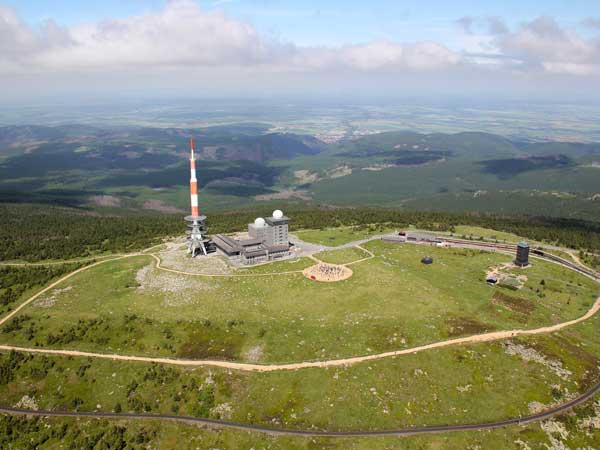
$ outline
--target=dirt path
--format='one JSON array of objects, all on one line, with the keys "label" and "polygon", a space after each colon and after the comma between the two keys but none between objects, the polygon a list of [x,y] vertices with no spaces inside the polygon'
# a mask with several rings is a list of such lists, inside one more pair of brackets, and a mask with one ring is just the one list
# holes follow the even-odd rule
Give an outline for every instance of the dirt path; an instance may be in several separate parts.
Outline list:
[{"label": "dirt path", "polygon": [[[535,329],[521,329],[493,332],[453,339],[400,350],[368,355],[321,361],[309,361],[296,363],[278,364],[257,364],[212,360],[194,360],[108,354],[70,350],[31,348],[4,345],[0,345],[0,350],[57,355],[88,357],[125,361],[133,361],[166,364],[181,366],[211,366],[236,370],[265,372],[346,366],[374,360],[417,353],[435,349],[458,345],[487,342],[501,340],[523,335],[532,335],[552,333],[585,321],[600,311],[600,296],[590,309],[581,317],[565,322]],[[76,270],[62,277],[31,297],[9,314],[0,320],[0,326],[10,319],[22,309],[46,292],[73,276],[83,271],[107,262],[137,256],[152,256],[157,262],[156,268],[170,272],[188,275],[211,277],[248,277],[280,275],[302,273],[302,271],[279,272],[263,274],[197,274],[160,267],[160,258],[154,254],[142,253],[134,253],[107,260],[103,260]],[[375,257],[373,253],[357,245],[371,256],[349,263],[353,264]]]},{"label": "dirt path", "polygon": [[[356,264],[373,258],[376,256],[370,251],[358,244],[356,244],[351,247],[357,248],[368,254],[369,256],[361,259],[342,264],[337,265],[346,266]],[[311,259],[317,263],[324,264],[330,264],[319,259],[314,255],[308,255],[307,258]],[[341,247],[333,248],[331,249],[335,250],[349,247]]]},{"label": "dirt path", "polygon": [[418,353],[435,349],[458,345],[488,342],[512,338],[523,335],[531,335],[544,334],[556,332],[584,321],[596,314],[600,309],[600,298],[598,298],[590,310],[577,319],[550,326],[527,330],[520,329],[487,333],[443,341],[406,349],[362,356],[321,361],[311,361],[283,364],[257,364],[212,360],[194,360],[108,354],[69,350],[30,348],[4,345],[0,345],[0,350],[8,351],[13,350],[22,352],[69,356],[89,357],[123,361],[131,361],[167,364],[179,366],[210,366],[245,371],[269,372],[276,371],[286,371],[310,368],[322,368],[347,366],[369,361],[392,357]]},{"label": "dirt path", "polygon": [[130,254],[111,254],[113,255],[108,255],[92,257],[76,259],[56,261],[36,262],[37,263],[28,262],[24,262],[20,263],[16,262],[0,262],[0,266],[18,267],[21,266],[25,267],[32,266],[65,265],[63,264],[81,263],[95,260],[101,262],[113,259],[120,256],[127,256]]},{"label": "dirt path", "polygon": [[577,264],[581,265],[581,266],[585,267],[586,265],[579,257],[575,252],[568,250],[565,252],[570,255],[571,259]]},{"label": "dirt path", "polygon": [[135,253],[118,253],[80,258],[56,261],[28,262],[0,262],[0,266],[38,266],[59,265],[92,261],[104,262],[115,259],[117,257],[124,257],[135,256],[138,254],[147,254],[152,249],[164,245],[162,242],[161,244],[157,244]]},{"label": "dirt path", "polygon": [[363,262],[367,260],[369,260],[375,257],[375,255],[370,251],[360,245],[356,244],[358,245],[353,246],[363,251],[369,255],[369,256],[366,257],[349,263],[343,264],[346,266],[355,264]]},{"label": "dirt path", "polygon": [[[330,263],[322,261],[313,255],[309,255],[308,257],[317,263],[315,265],[305,268],[302,272],[305,277],[309,279],[321,282],[338,282],[346,280],[352,277],[353,271],[348,266],[368,260],[376,257],[373,253],[358,245],[353,246],[365,252],[370,256],[361,259],[341,264]],[[328,273],[323,273],[328,267],[331,271]]]},{"label": "dirt path", "polygon": [[318,264],[322,263],[324,262],[320,260],[313,255],[308,255],[310,256],[306,256],[310,259],[314,261]]},{"label": "dirt path", "polygon": [[[170,268],[162,266],[162,260],[156,253],[143,253],[152,257],[155,259],[157,269],[173,273],[192,276],[223,278],[248,277],[259,277],[285,275],[296,274],[302,274],[304,270],[297,270],[263,273],[235,274],[237,273],[229,274],[209,274],[184,271]],[[371,252],[358,244],[353,246],[367,253],[370,256],[344,264],[339,264],[345,266],[356,264],[373,258],[376,256]],[[313,255],[309,255],[305,256],[319,264],[325,263]],[[271,262],[256,265],[263,265],[271,263]]]},{"label": "dirt path", "polygon": [[109,259],[105,259],[89,265],[80,268],[60,278],[32,296],[21,304],[15,309],[5,316],[0,319],[0,326],[9,320],[22,309],[41,296],[61,283],[77,274],[96,266],[108,262],[136,256],[141,256],[143,253],[133,253]]}]

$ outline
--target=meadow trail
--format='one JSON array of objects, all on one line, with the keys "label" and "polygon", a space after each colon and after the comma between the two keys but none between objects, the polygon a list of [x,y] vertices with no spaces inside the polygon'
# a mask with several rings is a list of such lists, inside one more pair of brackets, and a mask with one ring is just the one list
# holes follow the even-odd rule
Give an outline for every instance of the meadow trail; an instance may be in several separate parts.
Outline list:
[{"label": "meadow trail", "polygon": [[[21,304],[8,314],[0,319],[0,327],[24,308],[42,295],[68,279],[84,271],[102,264],[127,258],[142,255],[142,253],[132,253],[108,259],[103,259],[102,261],[98,261],[94,263],[80,268],[63,276],[38,292],[23,302]],[[36,263],[31,264],[36,266]]]},{"label": "meadow trail", "polygon": [[582,316],[576,319],[550,326],[527,330],[513,330],[493,332],[442,341],[411,348],[375,354],[339,359],[280,364],[258,364],[213,360],[200,360],[178,359],[108,354],[70,350],[30,348],[4,345],[0,345],[0,350],[55,355],[97,358],[124,361],[131,361],[193,367],[202,366],[218,367],[232,370],[262,372],[285,371],[313,368],[325,368],[347,366],[369,361],[418,353],[450,346],[488,342],[513,338],[519,336],[544,334],[556,332],[584,321],[596,314],[600,309],[600,296],[591,308]]},{"label": "meadow trail", "polygon": [[[480,343],[508,339],[519,336],[544,334],[556,332],[580,323],[592,317],[600,311],[600,296],[584,315],[572,320],[536,329],[520,329],[491,332],[427,344],[415,347],[369,355],[327,360],[277,364],[257,364],[238,362],[214,360],[194,360],[152,357],[116,354],[108,354],[71,350],[32,348],[7,345],[0,345],[0,350],[55,355],[85,357],[125,361],[132,361],[183,366],[207,366],[224,368],[233,370],[263,372],[288,371],[311,368],[323,368],[347,366],[375,360],[412,354],[451,346]],[[152,256],[156,261],[158,269],[181,274],[211,277],[231,277],[264,276],[280,275],[302,273],[302,271],[277,272],[264,274],[196,274],[160,267],[160,258],[154,254],[139,252],[100,261],[80,268],[60,278],[28,299],[13,311],[0,320],[0,326],[7,322],[22,309],[38,298],[64,281],[81,272],[104,263],[136,256]],[[368,253],[368,257],[349,263],[355,264],[376,256],[371,252],[357,244],[355,246]],[[572,270],[569,266],[563,266]]]}]

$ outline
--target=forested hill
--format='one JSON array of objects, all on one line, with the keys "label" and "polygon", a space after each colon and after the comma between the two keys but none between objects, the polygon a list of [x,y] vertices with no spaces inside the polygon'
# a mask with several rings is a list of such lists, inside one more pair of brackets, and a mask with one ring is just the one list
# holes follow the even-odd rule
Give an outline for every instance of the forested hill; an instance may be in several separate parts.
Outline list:
[{"label": "forested hill", "polygon": [[503,214],[527,214],[536,207],[548,216],[600,221],[600,144],[568,142],[525,142],[483,132],[439,133],[426,134],[407,131],[393,131],[360,135],[341,135],[332,140],[321,134],[291,133],[273,124],[242,123],[199,128],[101,127],[74,124],[54,127],[30,126],[0,127],[0,203],[43,203],[73,207],[91,207],[172,213],[188,210],[189,136],[196,136],[197,174],[204,211],[223,211],[262,205],[276,199],[292,200],[307,207],[325,204],[340,207],[370,206],[454,212],[475,211]]},{"label": "forested hill", "polygon": [[[0,205],[0,261],[15,260],[37,261],[47,259],[66,259],[100,254],[110,252],[129,252],[139,250],[160,242],[163,237],[182,235],[186,229],[181,215],[146,214],[115,216],[99,215],[86,210],[32,205]],[[533,239],[596,252],[600,251],[600,224],[569,219],[531,218],[484,215],[405,211],[394,209],[371,208],[305,209],[286,208],[286,212],[292,219],[292,230],[307,228],[321,228],[341,226],[367,226],[373,224],[386,224],[400,228],[412,225],[422,229],[442,231],[452,231],[456,225],[474,225],[513,233]],[[265,208],[209,215],[208,219],[209,231],[213,233],[240,231],[258,215],[266,215],[271,212]]]}]

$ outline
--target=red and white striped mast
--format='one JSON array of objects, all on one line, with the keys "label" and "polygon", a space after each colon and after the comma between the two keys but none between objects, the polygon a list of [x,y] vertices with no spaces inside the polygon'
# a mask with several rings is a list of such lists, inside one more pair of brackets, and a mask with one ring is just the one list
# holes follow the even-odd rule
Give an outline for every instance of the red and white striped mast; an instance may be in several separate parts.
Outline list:
[{"label": "red and white striped mast", "polygon": [[193,136],[190,139],[190,193],[191,215],[185,218],[190,228],[188,231],[190,244],[189,245],[189,252],[194,256],[196,256],[196,252],[199,248],[205,256],[207,253],[202,234],[206,231],[205,221],[207,216],[200,215],[199,210],[198,192],[196,172],[195,146]]},{"label": "red and white striped mast", "polygon": [[191,174],[190,179],[190,190],[191,210],[191,214],[194,218],[199,216],[198,198],[197,182],[196,171],[196,162],[195,155],[194,140],[192,136],[190,139],[190,170]]}]

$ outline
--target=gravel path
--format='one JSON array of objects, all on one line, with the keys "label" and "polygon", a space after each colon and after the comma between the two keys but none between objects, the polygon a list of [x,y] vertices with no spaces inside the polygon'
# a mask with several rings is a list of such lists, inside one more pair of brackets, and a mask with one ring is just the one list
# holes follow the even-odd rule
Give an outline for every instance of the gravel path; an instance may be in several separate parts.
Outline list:
[{"label": "gravel path", "polygon": [[[494,341],[512,338],[517,336],[553,333],[582,322],[588,319],[600,311],[600,296],[590,309],[581,317],[565,322],[535,329],[520,329],[487,333],[443,341],[401,350],[387,352],[376,354],[321,361],[311,361],[283,364],[257,364],[212,360],[194,360],[108,354],[70,350],[31,348],[4,345],[0,345],[0,350],[70,356],[80,356],[125,361],[149,362],[182,366],[210,366],[245,371],[267,372],[311,368],[321,368],[345,366],[380,359],[418,353],[434,349],[458,345]],[[45,293],[71,277],[83,271],[103,263],[130,257],[143,255],[145,253],[134,253],[107,260],[103,260],[76,270],[62,277],[31,297],[10,313],[0,320],[0,326],[9,320],[26,306]],[[208,277],[245,277],[267,276],[300,273],[303,271],[291,271],[263,274],[257,274],[201,275]],[[156,260],[159,269],[171,272],[198,276],[199,274],[189,273],[160,267],[160,258],[153,254],[148,254]],[[367,259],[374,257],[373,253],[361,247],[360,248],[371,255]],[[565,265],[564,268],[574,269]]]},{"label": "gravel path", "polygon": [[414,354],[426,351],[445,347],[502,340],[524,335],[531,335],[544,334],[556,332],[584,321],[596,314],[600,309],[600,298],[598,298],[590,310],[582,316],[573,320],[550,326],[527,330],[518,329],[514,330],[493,332],[470,336],[438,342],[406,349],[375,354],[339,359],[320,361],[308,361],[296,363],[278,364],[257,364],[212,360],[196,360],[132,356],[116,354],[107,354],[69,350],[15,347],[17,346],[0,345],[0,350],[68,356],[88,357],[124,361],[146,362],[182,366],[210,366],[245,371],[267,372],[280,371],[287,371],[310,368],[326,368],[352,365],[364,362],[405,355]]},{"label": "gravel path", "polygon": [[0,326],[7,322],[21,310],[41,296],[61,283],[79,273],[104,263],[108,262],[136,256],[141,256],[143,253],[133,253],[109,259],[102,260],[87,266],[82,267],[62,277],[37,293],[22,303],[14,310],[0,319]]}]

